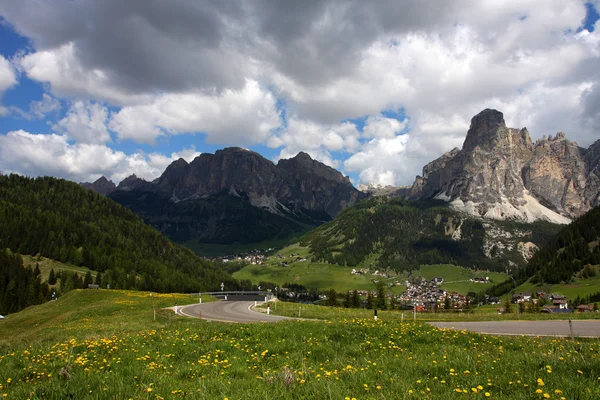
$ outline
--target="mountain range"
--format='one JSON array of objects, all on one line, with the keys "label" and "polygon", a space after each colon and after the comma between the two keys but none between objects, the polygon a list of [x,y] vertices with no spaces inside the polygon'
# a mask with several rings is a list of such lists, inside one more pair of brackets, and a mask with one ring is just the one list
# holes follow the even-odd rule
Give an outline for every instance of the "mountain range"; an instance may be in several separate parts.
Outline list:
[{"label": "mountain range", "polygon": [[93,190],[107,195],[112,199],[139,214],[147,222],[177,241],[184,242],[191,240],[207,243],[251,243],[267,239],[288,237],[305,231],[323,222],[330,220],[346,207],[351,206],[368,196],[355,188],[347,177],[302,152],[290,159],[282,159],[276,164],[256,153],[245,149],[233,147],[220,150],[214,154],[204,153],[189,163],[182,159],[173,162],[158,179],[148,182],[133,175],[125,179],[116,187],[104,177],[91,184],[82,184]]},{"label": "mountain range", "polygon": [[[366,198],[381,195],[404,198],[411,201],[430,200],[444,200],[453,210],[480,220],[506,220],[529,223],[536,221],[565,224],[600,204],[600,139],[586,149],[567,139],[563,132],[533,142],[526,128],[507,128],[502,112],[487,108],[472,118],[462,149],[456,148],[424,166],[422,176],[417,176],[412,186],[396,188],[388,186],[366,185],[354,188],[348,177],[301,152],[291,159],[282,159],[276,164],[249,150],[234,147],[202,154],[189,163],[182,159],[173,162],[158,179],[149,182],[132,175],[116,186],[105,178],[82,185],[107,196],[130,209],[175,241],[182,243],[253,243],[268,239],[297,236],[337,216],[343,210]],[[490,232],[490,237],[497,237],[496,233]]]}]

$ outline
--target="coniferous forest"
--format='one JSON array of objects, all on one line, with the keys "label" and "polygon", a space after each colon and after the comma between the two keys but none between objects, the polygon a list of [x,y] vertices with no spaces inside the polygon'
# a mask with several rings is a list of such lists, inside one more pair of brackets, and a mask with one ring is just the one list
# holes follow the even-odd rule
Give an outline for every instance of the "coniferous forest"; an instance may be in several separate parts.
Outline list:
[{"label": "coniferous forest", "polygon": [[38,268],[33,269],[30,267],[24,268],[21,256],[6,250],[0,250],[0,314],[6,314],[16,312],[31,305],[40,304],[48,300],[50,295],[50,291],[47,283],[42,283],[40,279],[40,272]]},{"label": "coniferous forest", "polygon": [[155,229],[144,224],[140,218],[127,209],[105,197],[83,188],[73,182],[47,177],[33,179],[12,174],[8,176],[0,176],[0,249],[9,249],[14,253],[44,256],[58,261],[88,268],[101,273],[103,287],[108,284],[114,289],[136,289],[163,292],[195,292],[217,289],[222,281],[230,288],[237,288],[237,283],[229,274],[216,268],[209,262],[197,256],[190,250],[173,243]]},{"label": "coniferous forest", "polygon": [[[517,286],[527,281],[537,284],[557,284],[563,282],[569,282],[574,278],[588,278],[597,275],[597,267],[600,263],[600,207],[596,207],[563,228],[534,254],[525,268],[520,269],[515,279],[511,279],[493,286],[485,292],[490,296],[500,296],[512,290]],[[589,298],[595,299],[596,295]]]},{"label": "coniferous forest", "polygon": [[580,273],[586,275],[595,274],[596,270],[590,267],[600,264],[600,207],[596,207],[560,230],[560,232],[534,255],[519,278],[531,278],[533,283],[547,283],[551,284],[570,281],[576,273]]}]

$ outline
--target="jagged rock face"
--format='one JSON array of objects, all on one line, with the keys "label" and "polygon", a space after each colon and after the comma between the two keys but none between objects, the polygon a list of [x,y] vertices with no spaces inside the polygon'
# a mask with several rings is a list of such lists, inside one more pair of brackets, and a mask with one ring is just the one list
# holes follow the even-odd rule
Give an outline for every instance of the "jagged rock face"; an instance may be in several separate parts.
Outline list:
[{"label": "jagged rock face", "polygon": [[174,197],[181,200],[195,196],[199,197],[211,195],[226,190],[242,191],[251,194],[255,194],[259,196],[269,192],[270,187],[276,177],[276,169],[273,163],[254,152],[239,148],[229,148],[218,151],[214,154],[204,153],[199,156],[188,165],[178,162],[171,164],[157,182],[161,189],[172,193]]},{"label": "jagged rock face", "polygon": [[333,218],[346,207],[353,205],[361,199],[367,196],[354,188],[348,177],[344,177],[340,172],[313,159],[306,153],[300,152],[296,157],[289,159],[283,159],[278,162],[277,169],[284,184],[277,187],[276,197],[284,204],[309,210],[323,210]]},{"label": "jagged rock face", "polygon": [[589,207],[594,207],[600,205],[600,139],[591,145],[586,153],[586,162],[589,170],[586,181],[586,188],[584,193],[584,197]]},{"label": "jagged rock face", "polygon": [[586,187],[586,174],[587,166],[584,160],[585,149],[580,148],[576,143],[566,140],[564,133],[558,133],[555,138],[550,137],[546,140],[542,140],[537,143],[532,157],[523,168],[522,174],[525,185],[532,194],[543,203],[561,214],[573,217],[590,208],[583,195]]},{"label": "jagged rock face", "polygon": [[102,176],[101,178],[92,183],[87,182],[83,183],[80,183],[80,185],[88,189],[100,194],[107,196],[116,190],[116,186],[113,182],[108,180],[106,177]]},{"label": "jagged rock face", "polygon": [[363,197],[352,185],[348,178],[343,176],[340,172],[312,159],[307,153],[300,153],[294,158],[282,160],[276,165],[257,153],[239,148],[227,148],[212,154],[202,154],[189,164],[183,160],[179,160],[170,165],[156,183],[161,192],[170,194],[175,201],[210,196],[226,190],[235,195],[242,192],[248,195],[253,205],[265,208],[274,208],[277,204],[310,210],[324,211],[333,218],[344,208],[354,204]]},{"label": "jagged rock face", "polygon": [[142,179],[137,177],[134,173],[120,182],[115,191],[121,191],[144,190],[149,190],[149,191],[153,190],[153,184]]},{"label": "jagged rock face", "polygon": [[513,219],[529,221],[543,219],[558,223],[568,223],[570,218],[580,215],[589,209],[598,195],[598,176],[590,173],[597,164],[599,156],[586,158],[586,150],[579,148],[576,144],[565,139],[564,134],[559,133],[556,138],[544,139],[533,144],[526,128],[520,129],[506,128],[502,113],[487,108],[472,119],[462,150],[455,149],[423,167],[423,175],[416,178],[408,197],[414,199],[440,198],[449,201],[453,207],[475,215],[498,219]]}]

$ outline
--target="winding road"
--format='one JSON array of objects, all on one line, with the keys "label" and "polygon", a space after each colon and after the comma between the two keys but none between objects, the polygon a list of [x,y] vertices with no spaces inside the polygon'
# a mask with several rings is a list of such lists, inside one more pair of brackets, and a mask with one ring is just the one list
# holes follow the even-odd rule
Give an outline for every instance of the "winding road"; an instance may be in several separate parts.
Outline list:
[{"label": "winding road", "polygon": [[248,323],[269,322],[275,322],[291,318],[272,315],[251,310],[255,303],[254,301],[217,301],[211,302],[179,307],[178,314],[190,317],[208,320],[226,322]]},{"label": "winding road", "polygon": [[568,320],[537,320],[535,321],[500,321],[478,322],[431,322],[430,324],[438,328],[442,328],[460,330],[467,330],[475,332],[496,335],[554,336],[559,337],[568,337],[572,335],[575,337],[586,337],[595,338],[600,337],[600,320],[572,320],[572,332]]}]

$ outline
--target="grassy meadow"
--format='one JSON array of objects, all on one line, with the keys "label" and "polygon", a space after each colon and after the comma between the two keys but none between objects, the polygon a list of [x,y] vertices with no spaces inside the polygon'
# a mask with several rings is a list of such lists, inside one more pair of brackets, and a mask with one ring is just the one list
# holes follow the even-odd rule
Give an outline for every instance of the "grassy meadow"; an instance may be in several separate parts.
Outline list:
[{"label": "grassy meadow", "polygon": [[[282,285],[286,283],[299,283],[308,288],[317,288],[323,290],[333,288],[337,291],[342,292],[349,290],[365,290],[374,289],[372,279],[381,279],[381,277],[368,273],[364,275],[351,275],[352,267],[343,266],[321,262],[317,263],[308,261],[290,262],[297,257],[309,257],[309,248],[303,247],[296,243],[277,252],[267,259],[266,265],[248,265],[233,274],[236,279],[247,279],[256,284],[262,281],[269,281]],[[427,279],[439,276],[444,277],[445,281],[440,288],[453,292],[466,294],[471,291],[478,292],[490,287],[509,278],[507,274],[477,270],[470,270],[462,267],[451,265],[427,265],[409,274],[404,273],[395,275],[386,280],[391,283],[398,281],[402,282],[410,276],[422,276]],[[468,282],[471,277],[486,277],[490,277],[491,283],[480,283]],[[376,254],[355,268],[359,269],[374,265]],[[399,294],[404,291],[404,286],[395,286],[390,289],[393,293]],[[281,262],[289,262],[289,266],[282,266]],[[293,258],[291,254],[298,254]],[[279,254],[283,258],[276,258]]]},{"label": "grassy meadow", "polygon": [[[159,308],[198,301],[186,295],[161,295],[138,292],[76,290],[53,302],[29,308],[0,321],[0,398],[92,399],[105,398],[128,399],[405,399],[487,398],[510,399],[596,399],[600,397],[600,342],[596,340],[572,340],[553,338],[499,337],[474,334],[463,331],[440,330],[421,323],[403,322],[384,312],[377,323],[359,310],[349,310],[338,318],[337,308],[310,306],[328,320],[285,321],[273,324],[240,325],[204,321],[177,316],[170,310],[159,309],[155,321],[152,314],[153,305]],[[295,312],[293,305],[286,302],[289,312]]]}]

